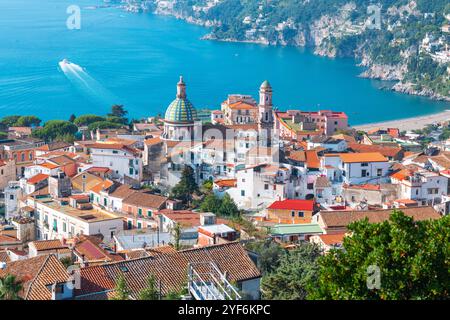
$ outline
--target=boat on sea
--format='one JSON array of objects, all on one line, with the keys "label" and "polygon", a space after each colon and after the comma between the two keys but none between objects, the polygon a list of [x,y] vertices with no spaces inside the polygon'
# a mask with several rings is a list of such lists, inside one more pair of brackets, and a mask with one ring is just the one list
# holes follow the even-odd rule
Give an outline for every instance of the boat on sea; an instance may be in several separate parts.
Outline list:
[{"label": "boat on sea", "polygon": [[70,61],[68,59],[64,58],[65,59],[61,60],[58,64],[62,69],[69,64],[70,64]]}]

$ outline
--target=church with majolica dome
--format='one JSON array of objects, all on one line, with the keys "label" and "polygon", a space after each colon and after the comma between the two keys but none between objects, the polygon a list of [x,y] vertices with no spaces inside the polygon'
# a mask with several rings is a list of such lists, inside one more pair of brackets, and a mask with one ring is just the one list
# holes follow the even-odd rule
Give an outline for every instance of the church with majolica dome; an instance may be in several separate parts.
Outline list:
[{"label": "church with majolica dome", "polygon": [[161,137],[165,140],[179,141],[192,140],[194,139],[194,129],[195,125],[201,125],[195,108],[187,97],[186,90],[186,85],[181,75],[177,86],[177,92],[175,100],[171,102],[166,111],[164,119],[164,132]]},{"label": "church with majolica dome", "polygon": [[[181,75],[177,86],[177,91],[176,98],[169,105],[166,111],[164,119],[164,131],[161,137],[163,140],[174,141],[191,141],[196,140],[194,136],[197,131],[200,135],[201,140],[201,121],[198,116],[196,109],[187,97],[186,90],[186,85]],[[257,125],[256,130],[260,131],[267,130],[269,138],[274,123],[273,121],[272,88],[268,81],[264,81],[260,87],[260,98],[259,104],[253,103],[249,105],[255,111],[252,117],[246,117],[250,121],[245,122],[239,121],[234,121],[226,124],[253,124]],[[241,108],[237,108],[239,115],[241,114]],[[245,119],[245,117],[238,117],[240,120]],[[199,130],[195,130],[196,126],[200,128]],[[242,105],[242,101],[238,102]]]}]

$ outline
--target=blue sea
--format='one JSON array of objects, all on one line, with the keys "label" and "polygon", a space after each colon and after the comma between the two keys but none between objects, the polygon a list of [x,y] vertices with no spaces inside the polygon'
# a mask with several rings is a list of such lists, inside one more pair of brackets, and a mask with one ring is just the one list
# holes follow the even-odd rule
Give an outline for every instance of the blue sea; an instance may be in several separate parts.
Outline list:
[{"label": "blue sea", "polygon": [[[274,103],[280,110],[295,109],[311,110],[326,109],[345,111],[349,115],[351,124],[358,124],[403,118],[439,112],[450,108],[449,103],[438,102],[379,89],[382,83],[357,77],[361,70],[352,59],[330,59],[316,56],[306,50],[290,47],[275,47],[253,44],[231,43],[199,40],[209,30],[169,17],[157,16],[146,13],[138,14],[126,12],[117,7],[97,7],[104,3],[100,0],[0,0],[0,117],[13,114],[36,115],[43,119],[68,119],[71,114],[79,115],[87,113],[107,114],[112,104],[123,104],[128,111],[130,118],[141,118],[163,113],[170,102],[174,99],[179,75],[183,75],[186,81],[189,99],[198,108],[218,109],[229,93],[237,93],[257,95],[259,86],[267,78],[274,88]],[[77,5],[81,10],[81,30],[69,30],[65,21],[70,17],[66,9],[71,5]],[[59,62],[64,59],[71,61],[68,66],[61,68]]]}]

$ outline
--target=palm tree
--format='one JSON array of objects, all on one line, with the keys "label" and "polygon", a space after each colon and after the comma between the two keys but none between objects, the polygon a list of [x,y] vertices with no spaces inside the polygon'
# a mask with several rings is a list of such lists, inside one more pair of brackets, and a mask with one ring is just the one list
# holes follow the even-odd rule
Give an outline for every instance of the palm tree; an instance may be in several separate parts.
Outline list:
[{"label": "palm tree", "polygon": [[10,274],[2,278],[0,278],[0,300],[18,300],[20,299],[19,294],[23,287],[20,281],[17,281],[15,276]]}]

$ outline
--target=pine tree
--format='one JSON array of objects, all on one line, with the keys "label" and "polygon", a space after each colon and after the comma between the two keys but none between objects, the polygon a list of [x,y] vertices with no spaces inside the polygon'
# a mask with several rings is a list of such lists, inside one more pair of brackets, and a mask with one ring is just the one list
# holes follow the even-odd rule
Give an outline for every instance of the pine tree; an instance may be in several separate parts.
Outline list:
[{"label": "pine tree", "polygon": [[139,294],[139,300],[158,300],[159,298],[159,294],[156,280],[153,274],[152,274],[148,277],[147,282],[147,287],[142,290]]},{"label": "pine tree", "polygon": [[179,251],[181,247],[180,243],[181,239],[182,228],[180,224],[178,223],[176,223],[173,228],[172,231],[172,235],[174,239],[174,246],[175,250]]},{"label": "pine tree", "polygon": [[211,193],[204,198],[200,206],[200,211],[205,212],[209,212],[218,213],[220,208],[222,204],[222,200],[219,198],[213,193]]},{"label": "pine tree", "polygon": [[186,204],[190,204],[192,200],[192,195],[197,192],[199,189],[194,176],[194,170],[190,166],[186,166],[183,170],[181,178],[177,185],[173,188],[171,196],[174,198],[181,200]]},{"label": "pine tree", "polygon": [[117,279],[116,282],[114,295],[111,300],[129,300],[130,291],[129,291],[124,275],[121,273]]},{"label": "pine tree", "polygon": [[228,193],[226,193],[222,200],[222,203],[220,207],[217,212],[219,215],[226,216],[235,217],[239,215],[239,210],[233,199],[232,199]]},{"label": "pine tree", "polygon": [[72,115],[70,116],[68,121],[72,123],[75,121],[76,117],[74,114],[70,114]]}]

